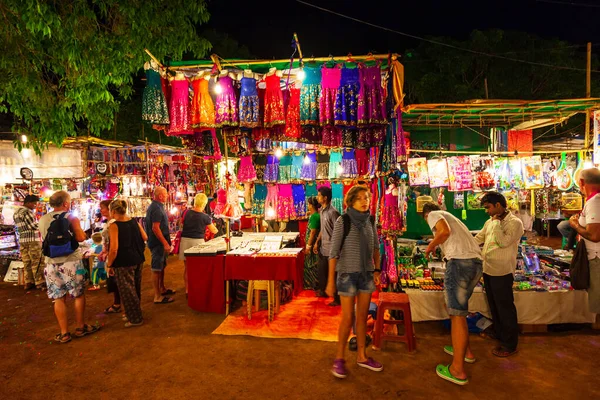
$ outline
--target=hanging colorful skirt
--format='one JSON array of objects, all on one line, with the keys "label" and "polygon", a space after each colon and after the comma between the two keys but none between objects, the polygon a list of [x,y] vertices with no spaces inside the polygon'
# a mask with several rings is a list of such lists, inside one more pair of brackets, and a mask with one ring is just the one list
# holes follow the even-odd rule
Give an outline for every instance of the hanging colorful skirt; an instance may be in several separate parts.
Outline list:
[{"label": "hanging colorful skirt", "polygon": [[329,175],[329,179],[336,179],[341,177],[343,172],[342,165],[342,154],[338,151],[332,151],[330,154]]},{"label": "hanging colorful skirt", "polygon": [[257,176],[256,171],[252,163],[252,156],[242,156],[240,160],[240,166],[238,172],[237,178],[239,182],[250,182],[256,180]]},{"label": "hanging colorful skirt", "polygon": [[331,203],[336,210],[341,213],[344,209],[343,184],[339,183],[332,183],[331,187],[332,191],[332,199]]},{"label": "hanging colorful skirt", "polygon": [[279,184],[279,190],[277,204],[277,219],[280,221],[288,221],[291,219],[295,219],[296,215],[294,205],[294,201],[292,188],[292,184]]},{"label": "hanging colorful skirt", "polygon": [[317,170],[316,175],[317,179],[321,180],[328,179],[329,165],[330,161],[330,157],[328,153],[317,153]]},{"label": "hanging colorful skirt", "polygon": [[267,162],[266,166],[263,180],[266,182],[277,182],[278,179],[279,161],[275,155],[267,155]]},{"label": "hanging colorful skirt", "polygon": [[252,209],[252,216],[254,217],[263,218],[265,213],[265,203],[267,195],[267,187],[262,184],[254,184],[254,191]]},{"label": "hanging colorful skirt", "polygon": [[142,112],[142,120],[152,124],[167,125],[169,124],[169,113],[165,95],[161,87],[161,81],[159,73],[151,69],[146,70],[147,84],[143,91]]},{"label": "hanging colorful skirt", "polygon": [[300,97],[300,121],[301,125],[308,125],[319,126],[319,98],[321,89],[320,84],[303,84],[301,88]]},{"label": "hanging colorful skirt", "polygon": [[294,155],[292,161],[292,166],[291,170],[290,179],[293,181],[301,180],[302,179],[301,174],[304,161],[304,156],[300,154],[301,155]]},{"label": "hanging colorful skirt", "polygon": [[357,165],[357,172],[359,176],[364,176],[368,174],[369,164],[369,160],[368,153],[366,149],[356,149],[355,152],[356,161]]},{"label": "hanging colorful skirt", "polygon": [[332,126],[327,126],[322,128],[322,142],[323,146],[330,147],[342,147],[342,132],[339,128]]},{"label": "hanging colorful skirt", "polygon": [[239,123],[240,127],[251,128],[261,127],[260,104],[257,90],[256,81],[254,78],[249,78],[243,77],[241,80],[241,91],[239,103]]},{"label": "hanging colorful skirt", "polygon": [[305,157],[308,157],[308,162],[304,162],[303,164],[301,176],[303,180],[307,180],[311,181],[316,179],[316,169],[317,165],[316,158],[316,154],[312,152],[308,152]]},{"label": "hanging colorful skirt", "polygon": [[267,195],[265,201],[264,210],[264,214],[265,220],[277,220],[278,198],[278,186],[273,184],[267,186]]},{"label": "hanging colorful skirt", "polygon": [[306,217],[307,207],[305,190],[303,184],[295,184],[292,186],[293,196],[293,200],[295,212],[296,219],[301,219]]},{"label": "hanging colorful skirt", "polygon": [[359,83],[359,69],[342,68],[340,86],[337,92],[335,107],[335,113],[334,117],[336,126],[357,127],[358,95],[360,86]]},{"label": "hanging colorful skirt", "polygon": [[258,181],[263,181],[264,179],[265,170],[267,161],[267,156],[263,154],[259,154],[255,156],[254,161],[255,169]]},{"label": "hanging colorful skirt", "polygon": [[342,176],[348,178],[353,178],[358,175],[357,168],[357,163],[355,157],[355,152],[353,148],[349,150],[344,150],[342,158],[342,166],[343,172]]},{"label": "hanging colorful skirt", "polygon": [[277,183],[289,183],[291,179],[292,161],[292,155],[285,155],[280,158],[279,162],[278,177]]},{"label": "hanging colorful skirt", "polygon": [[215,104],[216,112],[215,122],[217,127],[239,126],[239,120],[238,103],[233,86],[233,81],[228,75],[219,79],[219,84],[221,88],[221,93],[217,95]]},{"label": "hanging colorful skirt", "polygon": [[317,186],[316,183],[312,182],[308,183],[306,183],[305,188],[305,194],[307,199],[312,197],[316,197],[318,194]]},{"label": "hanging colorful skirt", "polygon": [[302,128],[300,122],[300,89],[294,88],[290,88],[290,98],[286,113],[286,122],[284,136],[284,140],[297,141],[301,136],[302,132]]}]

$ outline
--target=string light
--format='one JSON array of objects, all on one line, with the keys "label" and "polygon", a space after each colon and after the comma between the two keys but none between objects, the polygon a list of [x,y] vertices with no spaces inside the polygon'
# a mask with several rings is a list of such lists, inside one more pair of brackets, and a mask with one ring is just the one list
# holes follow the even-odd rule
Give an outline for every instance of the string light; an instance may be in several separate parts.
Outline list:
[{"label": "string light", "polygon": [[282,157],[283,155],[283,151],[279,148],[275,151],[275,155],[278,159]]},{"label": "string light", "polygon": [[297,73],[297,80],[302,81],[306,78],[306,74],[304,70],[303,69],[299,69],[301,70]]},{"label": "string light", "polygon": [[275,211],[272,207],[268,207],[266,211],[266,216],[270,218],[276,217],[275,216]]},{"label": "string light", "polygon": [[28,138],[27,135],[23,134],[20,139],[23,144],[27,143],[28,142]]},{"label": "string light", "polygon": [[173,215],[175,215],[177,212],[177,208],[174,206],[170,209],[170,213]]},{"label": "string light", "polygon": [[303,162],[305,165],[309,165],[311,162],[310,157],[309,159],[308,155],[305,155]]},{"label": "string light", "polygon": [[343,174],[344,171],[342,165],[340,164],[338,164],[337,169],[336,169],[338,174]]},{"label": "string light", "polygon": [[215,94],[219,95],[222,94],[223,90],[220,84],[221,83],[216,83],[216,86],[215,84],[214,90]]}]

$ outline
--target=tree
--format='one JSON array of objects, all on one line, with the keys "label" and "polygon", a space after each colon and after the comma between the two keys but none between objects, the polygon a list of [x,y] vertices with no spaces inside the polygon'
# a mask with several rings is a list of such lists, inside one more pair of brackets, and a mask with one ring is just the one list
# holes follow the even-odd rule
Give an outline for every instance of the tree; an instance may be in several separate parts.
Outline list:
[{"label": "tree", "polygon": [[148,58],[143,49],[148,47],[158,59],[181,59],[185,52],[199,58],[205,56],[210,46],[209,42],[197,34],[196,28],[209,20],[205,1],[170,0],[166,1],[131,0],[74,0],[67,2],[35,0],[4,0],[0,5],[0,32],[3,42],[3,50],[0,54],[0,111],[12,114],[14,122],[13,131],[29,135],[28,145],[40,152],[50,142],[60,146],[65,138],[85,131],[98,136],[112,128],[115,114],[119,108],[119,100],[131,97],[134,75]]}]

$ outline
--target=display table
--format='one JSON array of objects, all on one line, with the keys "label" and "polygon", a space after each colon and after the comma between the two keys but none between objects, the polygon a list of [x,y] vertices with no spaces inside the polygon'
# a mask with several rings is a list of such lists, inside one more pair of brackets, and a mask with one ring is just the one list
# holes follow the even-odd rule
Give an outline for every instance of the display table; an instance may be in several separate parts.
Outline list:
[{"label": "display table", "polygon": [[205,256],[195,255],[186,255],[187,270],[188,278],[188,306],[194,310],[200,312],[225,313],[225,294],[224,279],[225,259],[224,255]]},{"label": "display table", "polygon": [[[568,323],[593,323],[596,315],[588,312],[588,294],[584,291],[552,292],[524,292],[514,292],[515,303],[519,324],[536,325]],[[411,306],[412,320],[416,322],[421,321],[444,320],[449,318],[445,305],[443,292],[430,292],[412,289],[405,290],[409,296]],[[484,292],[474,292],[469,302],[469,312],[479,312],[487,317],[491,318],[486,298]]]}]

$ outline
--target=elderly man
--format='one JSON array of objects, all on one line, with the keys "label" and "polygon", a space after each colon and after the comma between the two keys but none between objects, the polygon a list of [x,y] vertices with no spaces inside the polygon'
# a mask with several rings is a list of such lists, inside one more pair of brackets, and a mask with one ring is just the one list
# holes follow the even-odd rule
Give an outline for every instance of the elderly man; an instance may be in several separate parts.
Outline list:
[{"label": "elderly man", "polygon": [[496,357],[507,357],[517,353],[518,335],[518,326],[517,311],[514,304],[513,289],[514,276],[519,242],[524,232],[523,224],[520,219],[508,211],[506,198],[498,192],[488,192],[483,197],[481,202],[490,218],[475,239],[479,244],[483,244],[483,273],[486,295],[493,321],[495,334],[501,345],[491,350]]},{"label": "elderly man", "polygon": [[23,205],[15,213],[13,217],[19,236],[19,248],[25,271],[25,279],[26,281],[25,290],[31,290],[35,288],[42,289],[46,286],[43,274],[42,259],[42,248],[40,238],[38,225],[33,212],[37,207],[38,197],[33,195],[27,195],[24,200]]},{"label": "elderly man", "polygon": [[589,312],[597,314],[596,324],[600,324],[600,214],[600,171],[596,168],[591,168],[582,171],[580,175],[580,187],[586,198],[585,204],[581,214],[572,216],[569,221],[572,228],[582,237],[585,242],[589,261],[590,285],[588,290],[589,308]]},{"label": "elderly man", "polygon": [[167,259],[171,251],[171,243],[169,231],[168,218],[165,208],[165,204],[168,198],[168,191],[163,187],[155,187],[153,200],[148,208],[145,219],[145,225],[148,236],[148,240],[147,245],[151,252],[151,269],[153,274],[154,296],[154,304],[167,304],[173,302],[173,298],[166,296],[175,294],[175,291],[166,288],[164,282],[164,272],[167,265]]},{"label": "elderly man", "polygon": [[[44,248],[51,246],[61,247],[61,251],[59,256],[50,257],[45,250],[46,260],[45,274],[49,298],[54,299],[54,309],[60,328],[60,333],[56,335],[55,340],[60,343],[66,343],[72,339],[68,329],[67,309],[65,300],[68,293],[75,298],[75,311],[77,326],[74,336],[81,337],[96,332],[101,327],[84,324],[85,302],[85,268],[82,263],[82,254],[78,246],[72,246],[70,250],[65,250],[64,245],[53,244],[52,240],[56,233],[74,238],[71,242],[84,242],[87,238],[81,227],[78,218],[70,214],[71,200],[69,194],[64,191],[59,191],[50,196],[49,203],[53,211],[43,216],[39,222],[39,229],[43,240],[51,232],[50,236],[46,242]],[[68,219],[68,232],[64,232],[59,228],[62,218]]]},{"label": "elderly man", "polygon": [[444,279],[445,301],[451,321],[451,332],[452,346],[445,346],[444,351],[453,357],[453,362],[449,365],[440,364],[436,368],[437,375],[442,378],[458,385],[464,385],[468,383],[467,375],[464,367],[465,361],[470,362],[475,359],[469,344],[469,335],[466,317],[468,313],[468,303],[475,287],[482,275],[482,266],[481,251],[468,229],[458,218],[446,211],[441,211],[439,206],[434,203],[425,203],[423,210],[423,215],[434,234],[434,238],[427,247],[426,252],[427,257],[434,252],[437,246],[441,247],[446,265],[446,270]]}]

